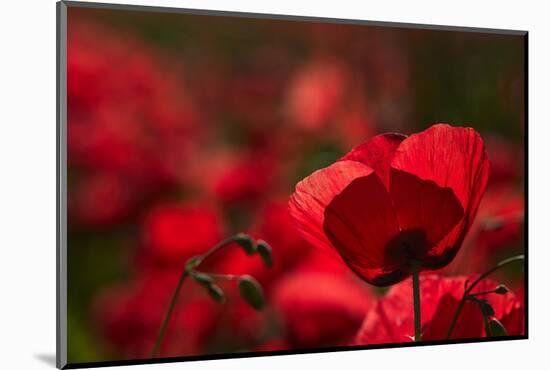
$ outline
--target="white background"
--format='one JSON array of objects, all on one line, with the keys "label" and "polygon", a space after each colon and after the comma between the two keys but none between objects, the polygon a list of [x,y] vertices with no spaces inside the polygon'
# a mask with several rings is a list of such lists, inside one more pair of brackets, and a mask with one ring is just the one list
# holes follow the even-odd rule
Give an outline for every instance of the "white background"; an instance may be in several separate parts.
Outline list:
[{"label": "white background", "polygon": [[[0,298],[0,368],[13,369],[53,368],[55,349],[55,90],[55,0],[11,0],[2,3],[0,27],[0,95]],[[550,283],[549,198],[550,194],[549,171],[550,103],[550,23],[544,1],[420,1],[361,1],[341,0],[328,2],[287,0],[177,1],[127,0],[135,4],[374,20],[529,30],[529,119],[530,197],[529,227],[530,339],[522,341],[398,349],[373,350],[311,355],[300,355],[141,366],[135,369],[181,369],[266,370],[286,368],[355,369],[406,368],[439,369],[511,369],[543,367],[550,347]]]}]

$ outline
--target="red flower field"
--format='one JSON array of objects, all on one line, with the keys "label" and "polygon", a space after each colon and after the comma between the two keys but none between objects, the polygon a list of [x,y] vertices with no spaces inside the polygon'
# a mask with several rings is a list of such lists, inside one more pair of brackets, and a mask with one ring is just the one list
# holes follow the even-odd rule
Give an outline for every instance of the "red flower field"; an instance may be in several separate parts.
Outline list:
[{"label": "red flower field", "polygon": [[523,94],[523,40],[518,36],[309,22],[68,8],[67,98],[68,216],[68,358],[70,363],[274,351],[297,351],[371,345],[520,336],[525,334],[525,275],[521,257],[524,253],[524,103]]}]

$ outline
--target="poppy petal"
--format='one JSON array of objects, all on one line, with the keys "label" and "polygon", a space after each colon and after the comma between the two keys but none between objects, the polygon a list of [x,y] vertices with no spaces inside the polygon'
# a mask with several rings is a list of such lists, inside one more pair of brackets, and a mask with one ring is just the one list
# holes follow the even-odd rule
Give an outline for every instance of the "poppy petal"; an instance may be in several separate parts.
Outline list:
[{"label": "poppy petal", "polygon": [[[464,211],[460,203],[450,188],[444,188],[429,180],[423,180],[412,174],[398,170],[392,169],[390,191],[394,207],[402,233],[399,241],[400,245],[395,245],[398,250],[394,252],[405,258],[411,258],[423,261],[430,249],[437,245],[464,217]],[[411,250],[406,251],[401,250],[406,244]]]},{"label": "poppy petal", "polygon": [[469,218],[473,218],[486,187],[489,176],[489,162],[485,150],[483,141],[477,132],[471,128],[455,127],[445,124],[437,124],[422,132],[411,135],[400,144],[396,151],[391,164],[392,168],[413,174],[421,179],[434,181],[438,186],[451,188],[467,213]]},{"label": "poppy petal", "polygon": [[375,172],[382,180],[387,189],[389,186],[389,181],[390,165],[393,159],[394,154],[397,148],[400,144],[407,136],[399,133],[387,133],[378,135],[367,141],[357,146],[339,160],[348,160],[360,162],[372,168]]},{"label": "poppy petal", "polygon": [[411,135],[400,144],[396,151],[391,165],[393,169],[398,170],[412,174],[423,180],[430,180],[442,188],[451,188],[464,210],[464,218],[435,246],[430,248],[424,262],[424,266],[433,269],[444,267],[454,258],[474,218],[487,185],[490,169],[490,164],[485,151],[483,141],[477,132],[470,128],[455,127],[445,124],[437,124],[418,134]]},{"label": "poppy petal", "polygon": [[320,169],[298,183],[294,192],[289,201],[289,211],[296,224],[298,230],[304,239],[313,245],[319,247],[331,249],[332,245],[325,234],[323,228],[325,217],[325,209],[332,200],[338,194],[354,180],[358,178],[375,174],[372,169],[358,162],[348,161],[339,161],[326,168]]},{"label": "poppy petal", "polygon": [[393,209],[390,196],[382,182],[374,172],[369,175],[356,178],[336,196],[325,209],[324,230],[328,238],[338,251],[348,265],[357,273],[368,281],[376,285],[381,284],[369,277],[371,270],[377,270],[384,269],[388,275],[401,268],[403,264],[401,260],[395,260],[393,255],[388,253],[388,245],[399,233],[399,229],[396,216]]}]

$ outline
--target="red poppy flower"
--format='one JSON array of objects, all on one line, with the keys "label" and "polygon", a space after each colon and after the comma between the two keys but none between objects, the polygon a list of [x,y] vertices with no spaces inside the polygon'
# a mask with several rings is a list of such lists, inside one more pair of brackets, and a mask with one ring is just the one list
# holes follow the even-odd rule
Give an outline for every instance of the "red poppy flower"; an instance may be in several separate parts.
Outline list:
[{"label": "red poppy flower", "polygon": [[166,204],[152,209],[145,218],[142,234],[143,251],[148,256],[152,257],[156,262],[180,267],[190,257],[206,252],[222,238],[222,231],[223,227],[221,217],[215,209],[207,206],[184,205],[178,204]]},{"label": "red poppy flower", "polygon": [[455,256],[474,218],[489,177],[489,164],[482,140],[477,132],[470,128],[458,128],[443,124],[437,124],[422,132],[408,137],[400,134],[382,134],[358,146],[334,164],[319,170],[298,183],[289,203],[290,212],[303,236],[313,244],[323,247],[334,247],[352,270],[369,283],[380,286],[394,284],[410,275],[412,261],[417,261],[423,269],[438,269],[448,264]]},{"label": "red poppy flower", "polygon": [[295,347],[314,347],[345,344],[353,337],[359,328],[364,317],[373,302],[373,298],[366,285],[358,280],[354,281],[347,276],[338,274],[317,273],[313,272],[292,274],[280,280],[274,290],[272,297],[272,302],[279,310],[286,325],[287,340]]},{"label": "red poppy flower", "polygon": [[[188,161],[190,150],[199,139],[206,125],[200,124],[200,115],[182,82],[183,76],[179,64],[174,63],[153,46],[128,33],[112,29],[75,12],[69,17],[67,47],[67,113],[68,117],[67,138],[68,160],[75,178],[107,174],[115,177],[124,183],[132,184],[132,196],[123,197],[129,211],[134,211],[143,199],[159,192],[175,188],[182,183],[181,169]],[[90,198],[81,202],[100,203],[103,208],[109,207],[96,199]],[[102,223],[106,224],[108,217],[98,215]],[[120,220],[111,216],[111,224]]]},{"label": "red poppy flower", "polygon": [[[412,302],[412,282],[408,280],[392,287],[386,295],[369,310],[355,340],[355,344],[372,344],[410,342],[414,334]],[[461,301],[466,281],[473,282],[476,276],[446,278],[435,275],[421,275],[420,283],[422,302],[421,306],[422,330],[422,340],[445,340],[460,299]],[[494,310],[493,318],[498,319],[506,329],[509,335],[521,335],[523,331],[523,307],[520,300],[511,291],[503,295],[492,293],[483,295],[478,298],[487,300]],[[480,307],[472,301],[467,301],[463,307],[451,335],[451,339],[478,338],[485,336],[484,320]],[[473,289],[472,293],[484,292],[494,290],[498,284],[488,279],[484,279]]]}]

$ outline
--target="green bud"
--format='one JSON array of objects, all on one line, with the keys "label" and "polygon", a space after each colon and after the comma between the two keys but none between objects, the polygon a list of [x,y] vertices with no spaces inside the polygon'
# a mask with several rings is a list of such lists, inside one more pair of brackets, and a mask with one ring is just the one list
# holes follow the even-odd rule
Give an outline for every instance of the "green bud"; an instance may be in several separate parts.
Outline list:
[{"label": "green bud", "polygon": [[505,294],[509,292],[509,290],[505,285],[501,284],[497,286],[494,291],[496,294],[500,294],[501,295]]},{"label": "green bud", "polygon": [[197,281],[200,284],[208,286],[209,285],[213,282],[213,278],[209,275],[204,273],[197,272],[193,272],[192,276],[196,282]]},{"label": "green bud", "polygon": [[248,275],[243,275],[239,280],[238,285],[241,297],[251,306],[255,309],[259,310],[263,308],[265,304],[265,300],[262,289],[259,283],[252,277]]},{"label": "green bud", "polygon": [[211,283],[207,285],[207,288],[208,292],[212,298],[218,302],[223,303],[225,300],[225,296],[222,289],[217,285],[212,283]]},{"label": "green bud", "polygon": [[273,265],[272,254],[272,250],[268,243],[263,240],[258,240],[256,244],[256,249],[257,251],[260,255],[264,263],[267,267],[271,267]]},{"label": "green bud", "polygon": [[489,317],[491,317],[495,315],[494,309],[492,307],[486,300],[477,300],[477,302],[484,316]]},{"label": "green bud", "polygon": [[506,336],[508,335],[506,330],[502,323],[498,320],[494,318],[489,320],[486,329],[488,337],[489,336],[494,337],[502,336]]},{"label": "green bud", "polygon": [[254,241],[253,240],[249,235],[242,233],[238,233],[235,237],[235,242],[239,244],[248,255],[251,255],[255,253]]}]

